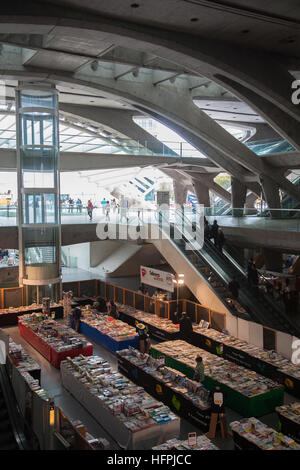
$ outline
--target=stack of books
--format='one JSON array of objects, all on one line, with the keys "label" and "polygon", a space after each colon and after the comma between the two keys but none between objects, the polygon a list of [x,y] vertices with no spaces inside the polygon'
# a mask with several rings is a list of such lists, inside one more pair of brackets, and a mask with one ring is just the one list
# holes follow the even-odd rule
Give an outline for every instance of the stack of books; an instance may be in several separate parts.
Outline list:
[{"label": "stack of books", "polygon": [[133,432],[148,428],[156,425],[179,419],[170,409],[149,395],[143,388],[136,385],[118,372],[111,369],[109,363],[104,359],[98,356],[93,356],[85,357],[81,355],[73,359],[69,358],[61,363],[61,374],[72,374],[76,380],[83,385],[90,394],[97,397],[102,406],[106,408],[123,423],[126,428]]},{"label": "stack of books", "polygon": [[263,450],[300,450],[300,444],[298,444],[292,439],[277,432],[260,421],[253,417],[245,419],[247,418],[241,420],[230,423],[230,428],[239,435],[258,447]]},{"label": "stack of books", "polygon": [[196,366],[196,358],[199,354],[202,357],[205,368],[205,376],[209,377],[216,381],[229,387],[248,397],[253,397],[270,391],[279,388],[279,384],[250,370],[214,355],[206,351],[180,340],[156,344],[154,349],[194,369]]}]

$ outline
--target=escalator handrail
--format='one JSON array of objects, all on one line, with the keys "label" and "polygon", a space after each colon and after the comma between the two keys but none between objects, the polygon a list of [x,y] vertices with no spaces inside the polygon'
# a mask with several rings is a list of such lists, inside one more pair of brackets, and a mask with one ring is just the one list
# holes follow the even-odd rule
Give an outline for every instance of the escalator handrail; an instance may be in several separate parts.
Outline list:
[{"label": "escalator handrail", "polygon": [[[285,323],[289,325],[289,329],[299,335],[298,329],[292,324],[290,320],[281,309],[266,296],[262,297],[262,294],[258,291],[250,289],[245,273],[241,273],[235,277],[242,283],[241,290],[241,305],[253,319],[260,320],[263,318],[265,323],[270,323],[270,316],[268,312],[267,317],[261,313],[263,312],[260,309],[259,315],[254,312],[257,310],[257,305],[253,302],[253,298],[262,298],[267,301],[271,310],[271,317],[272,315],[272,310],[277,312],[278,316],[276,319],[277,324],[280,324],[282,328],[286,331]],[[208,255],[217,263],[221,266],[224,272],[228,275],[226,272],[226,267],[224,270],[224,259],[217,251],[210,241],[205,240],[202,249],[206,249]],[[227,280],[222,276],[220,274],[203,253],[200,253],[202,258],[209,264],[211,268],[220,279],[227,284]],[[180,210],[175,211],[179,214],[183,222],[191,223]],[[210,247],[210,251],[213,252],[213,257],[207,248]],[[238,269],[230,264],[231,269]],[[214,260],[216,255],[219,259],[218,261]],[[184,238],[184,233],[182,233],[182,234]],[[236,274],[232,274],[232,276]]]},{"label": "escalator handrail", "polygon": [[1,386],[5,401],[13,434],[16,442],[20,450],[29,450],[30,447],[23,431],[22,420],[20,411],[16,401],[14,393],[7,375],[6,367],[4,364],[0,364],[0,386]]}]

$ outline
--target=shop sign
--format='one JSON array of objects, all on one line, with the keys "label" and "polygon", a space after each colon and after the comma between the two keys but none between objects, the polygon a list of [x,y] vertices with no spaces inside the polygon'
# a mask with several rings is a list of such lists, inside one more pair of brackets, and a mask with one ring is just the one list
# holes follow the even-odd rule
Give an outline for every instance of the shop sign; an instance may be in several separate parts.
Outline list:
[{"label": "shop sign", "polygon": [[192,432],[188,433],[188,443],[189,447],[195,447],[197,444],[197,433],[195,432]]},{"label": "shop sign", "polygon": [[174,275],[170,273],[149,267],[141,266],[140,269],[140,273],[141,283],[153,286],[170,292],[174,292],[174,282],[173,284]]}]

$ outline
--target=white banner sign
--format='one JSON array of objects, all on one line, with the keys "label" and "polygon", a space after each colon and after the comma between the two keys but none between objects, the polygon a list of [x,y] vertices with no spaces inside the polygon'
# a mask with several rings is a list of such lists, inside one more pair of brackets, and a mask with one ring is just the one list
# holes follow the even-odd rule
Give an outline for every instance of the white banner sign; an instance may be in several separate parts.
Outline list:
[{"label": "white banner sign", "polygon": [[173,280],[174,276],[173,274],[148,267],[140,266],[140,273],[141,283],[157,287],[170,292],[174,292],[174,285]]}]

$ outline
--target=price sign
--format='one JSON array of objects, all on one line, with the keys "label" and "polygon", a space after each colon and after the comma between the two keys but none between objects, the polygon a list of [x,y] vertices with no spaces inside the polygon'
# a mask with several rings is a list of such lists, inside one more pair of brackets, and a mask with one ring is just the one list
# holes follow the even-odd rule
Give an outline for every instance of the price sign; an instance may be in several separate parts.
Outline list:
[{"label": "price sign", "polygon": [[188,443],[189,447],[195,447],[197,444],[197,433],[195,432],[190,432],[192,433],[188,433]]}]

